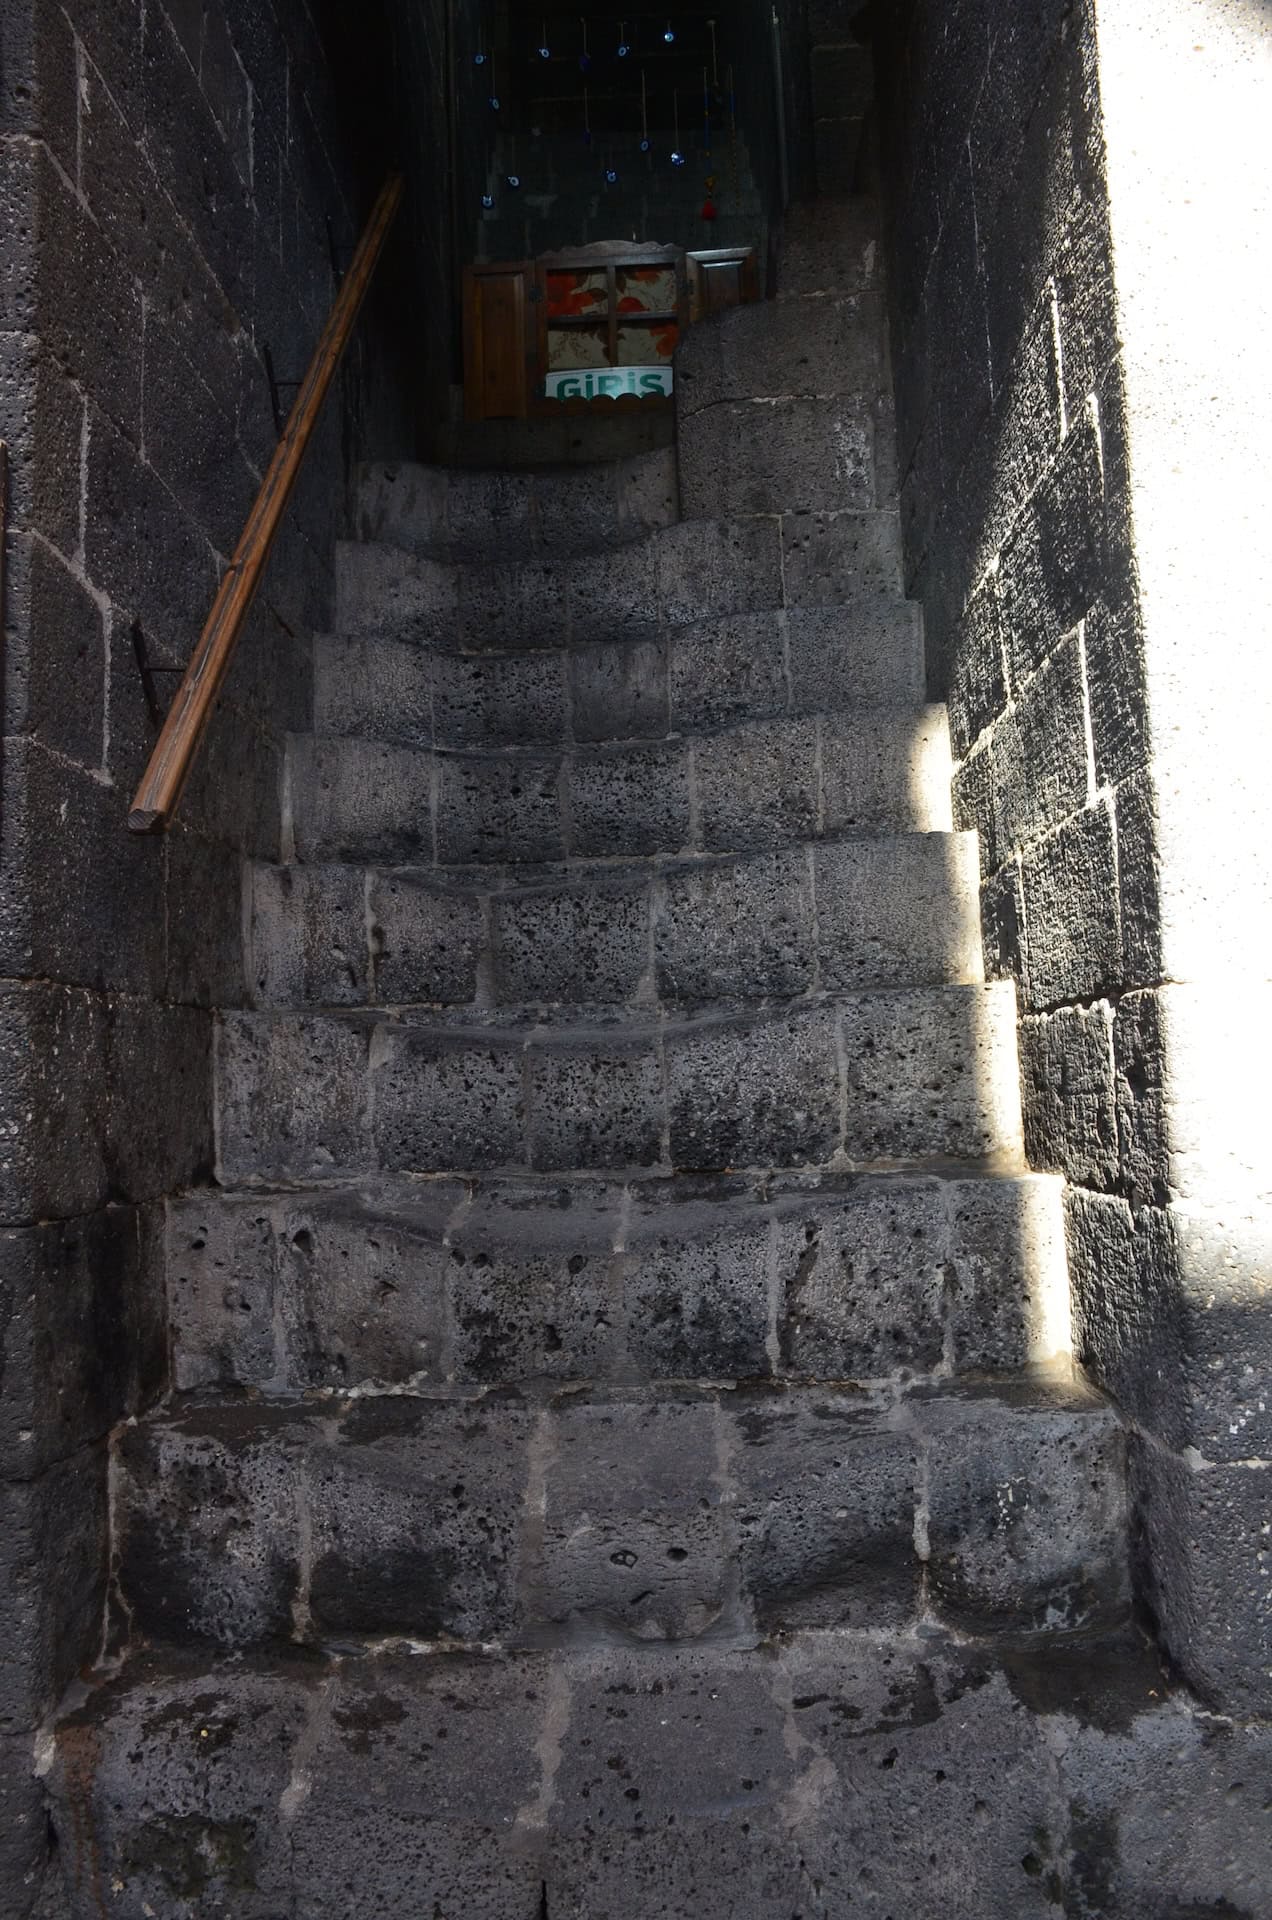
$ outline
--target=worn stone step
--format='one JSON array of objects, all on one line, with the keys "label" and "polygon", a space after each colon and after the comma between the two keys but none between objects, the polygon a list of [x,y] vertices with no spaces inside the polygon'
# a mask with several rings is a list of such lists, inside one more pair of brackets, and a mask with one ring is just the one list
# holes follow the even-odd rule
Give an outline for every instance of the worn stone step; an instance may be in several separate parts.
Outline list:
[{"label": "worn stone step", "polygon": [[326,635],[315,642],[315,732],[352,735],[403,745],[460,748],[664,737],[744,720],[888,705],[916,709],[924,702],[924,668],[921,609],[913,602],[875,597],[844,606],[740,613],[669,629],[659,639],[584,643],[510,652],[450,653],[399,640]]},{"label": "worn stone step", "polygon": [[488,471],[497,468],[508,471],[555,466],[587,466],[594,472],[611,458],[626,458],[637,452],[664,449],[674,444],[675,416],[669,410],[617,414],[612,408],[608,415],[591,412],[533,416],[529,418],[436,423],[428,443],[439,462],[453,468]]},{"label": "worn stone step", "polygon": [[607,1008],[557,1008],[540,1012],[226,1013],[217,1024],[218,1162],[227,1185],[389,1172],[513,1169],[694,1168],[900,1164],[950,1159],[1021,1168],[1021,1134],[1013,984],[831,995],[803,1002],[675,1015]]},{"label": "worn stone step", "polygon": [[569,554],[614,547],[677,521],[678,491],[674,449],[667,448],[614,461],[595,471],[566,469],[516,472],[450,469],[407,462],[370,464],[361,470],[356,503],[360,538],[436,559],[467,559],[541,551]]},{"label": "worn stone step", "polygon": [[732,613],[796,606],[838,606],[866,595],[902,596],[899,515],[892,509],[762,516],[729,521],[697,520],[659,529],[612,552],[547,560],[454,564],[417,558],[397,548],[366,542],[343,543],[337,548],[337,631],[352,635],[410,640],[451,650],[552,646],[583,640],[653,639],[673,627]]},{"label": "worn stone step", "polygon": [[776,290],[779,299],[820,294],[840,296],[880,286],[882,275],[881,235],[884,225],[879,204],[865,196],[848,195],[843,197],[822,197],[787,208],[778,259]]},{"label": "worn stone step", "polygon": [[800,840],[882,829],[942,833],[952,827],[948,730],[944,707],[911,713],[896,709],[763,720],[693,736],[586,744],[545,752],[450,752],[341,737],[291,736],[287,746],[287,793],[295,856],[300,860],[456,866],[772,849]]},{"label": "worn stone step", "polygon": [[860,397],[872,402],[891,397],[887,347],[888,324],[883,292],[873,289],[793,301],[763,302],[726,311],[687,330],[678,345],[675,360],[677,417],[683,424],[715,405],[751,401],[756,396],[815,397]]},{"label": "worn stone step", "polygon": [[228,1914],[239,1920],[398,1920],[439,1913],[455,1920],[789,1920],[896,1920],[1052,1920],[1060,1912],[1121,1920],[1173,1915],[1259,1915],[1272,1877],[1272,1826],[1265,1814],[1272,1745],[1266,1724],[1219,1721],[1170,1685],[1150,1647],[1130,1632],[1014,1650],[923,1626],[896,1633],[800,1633],[754,1649],[614,1646],[509,1654],[395,1648],[355,1655],[281,1651],[264,1660],[224,1660],[211,1651],[139,1653],[92,1688],[41,1741],[41,1753],[72,1920],[142,1920]]},{"label": "worn stone step", "polygon": [[1071,1350],[1061,1184],[1055,1176],[820,1175],[754,1177],[724,1175],[560,1182],[546,1177],[367,1181],[352,1187],[266,1193],[195,1192],[169,1204],[167,1261],[173,1378],[178,1389],[274,1391],[543,1381],[846,1380],[872,1385],[934,1375],[994,1374],[1061,1361]]},{"label": "worn stone step", "polygon": [[850,295],[769,301],[728,312],[687,332],[676,355],[676,395],[681,511],[686,520],[734,515],[880,508],[895,504],[898,490],[894,421],[887,358],[883,295],[873,288]]},{"label": "worn stone step", "polygon": [[897,496],[892,408],[871,397],[794,397],[779,395],[723,402],[707,407],[681,423],[678,442],[681,509],[686,523],[729,516],[822,512],[842,508],[866,511],[891,508]]},{"label": "worn stone step", "polygon": [[927,1611],[972,1634],[1082,1632],[1123,1619],[1128,1602],[1123,1431],[1114,1413],[1067,1371],[1003,1387],[981,1382],[870,1395],[852,1387],[563,1391],[537,1398],[511,1391],[330,1396],[320,1404],[239,1401],[172,1408],[120,1432],[112,1475],[118,1597],[136,1634],[177,1643],[206,1640],[230,1649],[291,1640],[319,1645],[391,1635],[474,1644],[559,1642],[601,1631],[637,1640],[753,1639],[797,1627],[903,1627]]},{"label": "worn stone step", "polygon": [[429,868],[359,869],[346,864],[248,868],[249,979],[255,1003],[263,1007],[593,1003],[690,1004],[720,999],[761,999],[818,990],[970,982],[982,979],[977,840],[974,834],[912,834],[830,840],[763,854],[438,874]]}]

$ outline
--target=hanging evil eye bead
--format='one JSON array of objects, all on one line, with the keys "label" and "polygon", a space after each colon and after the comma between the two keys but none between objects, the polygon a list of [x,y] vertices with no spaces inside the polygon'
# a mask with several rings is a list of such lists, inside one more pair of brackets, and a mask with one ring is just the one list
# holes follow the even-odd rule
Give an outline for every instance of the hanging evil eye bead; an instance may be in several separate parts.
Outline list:
[{"label": "hanging evil eye bead", "polygon": [[617,57],[621,59],[628,57],[630,50],[629,45],[625,42],[620,42],[617,48]]},{"label": "hanging evil eye bead", "polygon": [[550,49],[547,45],[542,45],[537,49],[539,58],[546,61],[551,58]]},{"label": "hanging evil eye bead", "polygon": [[639,149],[641,153],[648,154],[652,148],[652,143],[648,137],[641,138]]},{"label": "hanging evil eye bead", "polygon": [[607,184],[612,185],[617,184],[618,178],[617,170],[613,168],[606,169],[605,177]]},{"label": "hanging evil eye bead", "polygon": [[510,174],[506,176],[506,184],[510,190],[518,190],[521,185],[521,180],[519,175],[515,174]]},{"label": "hanging evil eye bead", "polygon": [[495,96],[491,96],[489,100],[490,109],[496,112],[500,111],[500,103],[499,98]]},{"label": "hanging evil eye bead", "polygon": [[672,165],[676,167],[683,167],[686,163],[686,157],[678,151],[673,151],[670,156]]},{"label": "hanging evil eye bead", "polygon": [[675,31],[669,23],[663,34],[663,39],[665,43],[669,45],[673,44],[676,38]]},{"label": "hanging evil eye bead", "polygon": [[481,204],[483,209],[487,211],[492,210],[495,203],[493,195],[486,193],[481,196]]},{"label": "hanging evil eye bead", "polygon": [[479,67],[483,66],[486,62],[487,57],[484,52],[479,51],[474,56],[474,64]]}]

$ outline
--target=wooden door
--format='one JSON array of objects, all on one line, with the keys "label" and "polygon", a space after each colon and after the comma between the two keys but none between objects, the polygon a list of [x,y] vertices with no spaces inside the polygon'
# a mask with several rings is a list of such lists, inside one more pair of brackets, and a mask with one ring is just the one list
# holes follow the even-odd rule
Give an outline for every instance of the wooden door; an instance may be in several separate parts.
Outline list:
[{"label": "wooden door", "polygon": [[754,301],[758,294],[758,277],[755,251],[749,248],[693,250],[687,256],[692,321],[699,321],[714,313]]},{"label": "wooden door", "polygon": [[525,262],[466,268],[465,273],[464,324],[465,370],[465,416],[470,420],[525,418],[528,410],[529,384],[527,356],[530,350],[529,307],[530,266]]}]

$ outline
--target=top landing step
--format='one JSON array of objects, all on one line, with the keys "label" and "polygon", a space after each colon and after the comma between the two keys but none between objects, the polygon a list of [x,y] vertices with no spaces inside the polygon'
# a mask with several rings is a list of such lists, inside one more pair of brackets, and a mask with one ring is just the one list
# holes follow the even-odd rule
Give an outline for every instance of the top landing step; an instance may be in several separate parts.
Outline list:
[{"label": "top landing step", "polygon": [[406,463],[374,463],[362,468],[358,494],[358,530],[363,540],[395,547],[421,557],[455,560],[594,552],[633,541],[675,523],[680,513],[675,448],[669,445],[586,468],[532,468],[516,471],[462,469]]}]

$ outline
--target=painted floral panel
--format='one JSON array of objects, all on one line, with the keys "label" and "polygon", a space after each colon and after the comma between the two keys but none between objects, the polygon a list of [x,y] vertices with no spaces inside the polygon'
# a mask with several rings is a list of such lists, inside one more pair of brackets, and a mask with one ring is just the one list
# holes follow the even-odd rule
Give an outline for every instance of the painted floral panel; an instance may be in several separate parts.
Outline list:
[{"label": "painted floral panel", "polygon": [[675,351],[679,330],[675,323],[659,325],[620,325],[618,332],[618,358],[621,365],[660,365],[670,361]]},{"label": "painted floral panel", "polygon": [[550,371],[568,370],[572,368],[603,367],[609,364],[607,325],[595,327],[548,328],[548,367]]},{"label": "painted floral panel", "polygon": [[608,285],[606,271],[594,272],[551,271],[546,275],[548,316],[550,320],[554,318],[580,318],[593,314],[602,315],[608,310]]}]

